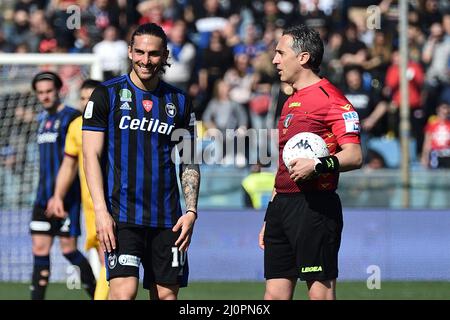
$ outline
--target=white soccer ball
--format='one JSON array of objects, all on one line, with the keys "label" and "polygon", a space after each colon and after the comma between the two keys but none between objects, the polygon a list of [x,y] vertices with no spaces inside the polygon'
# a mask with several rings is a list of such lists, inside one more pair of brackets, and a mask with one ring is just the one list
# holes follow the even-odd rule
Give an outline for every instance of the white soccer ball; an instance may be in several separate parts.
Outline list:
[{"label": "white soccer ball", "polygon": [[282,155],[283,161],[287,168],[289,168],[289,163],[294,159],[301,158],[305,158],[310,159],[322,157],[329,156],[329,151],[327,147],[326,143],[319,135],[309,132],[302,132],[295,135],[289,139],[284,147]]}]

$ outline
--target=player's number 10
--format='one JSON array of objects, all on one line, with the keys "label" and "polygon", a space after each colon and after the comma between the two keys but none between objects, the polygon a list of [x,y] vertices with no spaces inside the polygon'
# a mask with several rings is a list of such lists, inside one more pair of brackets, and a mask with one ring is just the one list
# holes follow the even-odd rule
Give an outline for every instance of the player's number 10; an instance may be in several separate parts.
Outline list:
[{"label": "player's number 10", "polygon": [[186,258],[186,252],[180,252],[178,248],[176,247],[172,247],[172,253],[173,257],[172,262],[172,267],[175,267],[184,266]]}]

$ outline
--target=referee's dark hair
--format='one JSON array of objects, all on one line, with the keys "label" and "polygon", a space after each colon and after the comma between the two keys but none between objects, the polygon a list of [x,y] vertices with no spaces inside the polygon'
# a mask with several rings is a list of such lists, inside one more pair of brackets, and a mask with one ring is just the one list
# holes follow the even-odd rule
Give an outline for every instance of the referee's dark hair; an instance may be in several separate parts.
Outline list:
[{"label": "referee's dark hair", "polygon": [[43,71],[35,75],[32,81],[32,87],[35,92],[36,90],[36,83],[40,81],[47,80],[53,81],[55,86],[59,92],[63,85],[61,78],[56,73],[49,71]]},{"label": "referee's dark hair", "polygon": [[313,29],[308,27],[305,25],[298,25],[287,28],[283,31],[283,35],[290,35],[293,39],[292,48],[296,54],[303,52],[308,52],[310,56],[306,66],[309,66],[314,73],[318,74],[320,70],[320,65],[322,61],[324,52],[324,46],[322,41],[318,32]]}]

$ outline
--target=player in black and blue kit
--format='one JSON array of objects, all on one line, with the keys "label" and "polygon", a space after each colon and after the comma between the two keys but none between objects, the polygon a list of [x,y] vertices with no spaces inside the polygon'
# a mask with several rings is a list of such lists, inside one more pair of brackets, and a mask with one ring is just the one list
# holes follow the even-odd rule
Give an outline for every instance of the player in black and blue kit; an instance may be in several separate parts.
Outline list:
[{"label": "player in black and blue kit", "polygon": [[59,76],[52,72],[45,71],[37,74],[32,81],[32,87],[45,111],[39,115],[39,126],[37,136],[37,141],[39,148],[40,165],[39,174],[39,183],[30,226],[30,230],[32,237],[32,249],[34,257],[34,261],[31,290],[31,299],[36,300],[44,299],[50,273],[50,251],[54,236],[59,236],[62,253],[72,264],[79,267],[81,275],[81,281],[88,294],[93,298],[96,282],[92,270],[87,260],[77,248],[77,238],[80,234],[80,190],[79,179],[75,179],[63,202],[68,215],[61,219],[46,212],[47,202],[52,196],[58,171],[64,155],[64,148],[67,130],[71,122],[82,113],[77,110],[65,105],[60,101],[59,92],[62,86],[62,82]]},{"label": "player in black and blue kit", "polygon": [[97,232],[102,249],[106,252],[106,264],[110,289],[110,299],[134,299],[137,294],[140,262],[144,267],[144,288],[149,289],[151,299],[176,299],[179,288],[187,285],[188,267],[186,252],[190,242],[194,224],[197,217],[197,203],[200,178],[199,168],[185,152],[181,158],[180,178],[186,205],[185,215],[181,210],[175,165],[171,158],[172,149],[179,143],[183,143],[182,151],[189,151],[193,157],[194,127],[195,119],[191,103],[184,92],[160,80],[160,75],[168,61],[167,39],[163,30],[155,24],[143,24],[133,33],[129,49],[129,57],[132,63],[132,70],[130,74],[111,79],[94,91],[83,115],[83,150],[87,180],[95,208]]}]

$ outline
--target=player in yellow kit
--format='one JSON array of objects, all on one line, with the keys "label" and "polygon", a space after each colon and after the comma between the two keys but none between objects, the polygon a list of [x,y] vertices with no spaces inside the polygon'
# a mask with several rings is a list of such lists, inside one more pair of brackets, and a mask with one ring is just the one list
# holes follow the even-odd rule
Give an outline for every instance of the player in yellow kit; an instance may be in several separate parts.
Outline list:
[{"label": "player in yellow kit", "polygon": [[[104,254],[100,249],[96,234],[94,206],[86,182],[83,166],[82,143],[82,117],[80,116],[73,121],[69,126],[65,144],[65,153],[63,161],[58,173],[53,197],[49,200],[46,212],[48,216],[64,217],[68,214],[64,211],[63,200],[72,182],[76,177],[78,170],[81,184],[81,193],[82,204],[85,220],[85,228],[86,236],[85,249],[89,250],[94,247],[97,250],[102,266],[96,287],[94,298],[96,300],[106,300],[108,295],[109,288],[106,279],[106,271],[104,265]],[[88,79],[84,81],[81,87],[81,97],[80,102],[82,111],[85,108],[93,91],[101,82]]]}]

